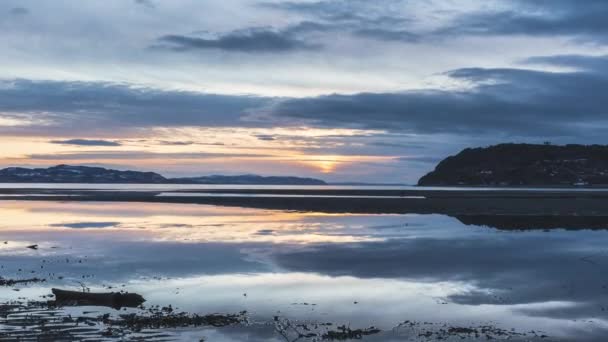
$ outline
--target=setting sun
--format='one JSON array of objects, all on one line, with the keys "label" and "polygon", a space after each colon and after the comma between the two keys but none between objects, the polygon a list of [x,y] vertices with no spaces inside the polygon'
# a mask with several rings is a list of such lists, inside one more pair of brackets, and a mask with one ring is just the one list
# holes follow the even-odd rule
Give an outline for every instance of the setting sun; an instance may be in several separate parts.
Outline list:
[{"label": "setting sun", "polygon": [[335,160],[319,160],[317,163],[321,173],[332,173],[336,168],[338,164]]}]

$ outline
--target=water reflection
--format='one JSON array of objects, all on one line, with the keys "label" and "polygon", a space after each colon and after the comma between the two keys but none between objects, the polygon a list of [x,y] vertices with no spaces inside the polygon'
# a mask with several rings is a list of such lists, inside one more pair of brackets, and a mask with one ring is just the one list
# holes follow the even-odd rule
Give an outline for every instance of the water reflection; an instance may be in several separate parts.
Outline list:
[{"label": "water reflection", "polygon": [[[406,332],[393,328],[406,320],[467,325],[479,325],[491,322],[507,329],[544,331],[554,339],[598,340],[608,332],[608,279],[605,272],[608,265],[608,231],[590,229],[606,226],[603,219],[569,218],[554,222],[536,218],[498,217],[452,217],[440,215],[337,215],[176,204],[133,203],[21,202],[4,202],[0,212],[0,263],[3,277],[21,279],[34,276],[47,278],[46,283],[0,289],[0,301],[22,298],[39,299],[53,287],[76,289],[84,284],[92,290],[125,289],[143,294],[148,304],[173,305],[187,311],[200,313],[249,311],[253,322],[265,322],[278,315],[301,321],[347,323],[359,327],[377,326],[386,331],[370,340],[400,340]],[[246,335],[251,340],[281,340],[268,325],[255,325],[218,330],[203,329],[205,336],[214,336],[218,341],[238,340]],[[578,231],[559,230],[504,231],[487,228],[494,225],[499,228],[574,228]],[[202,332],[187,330],[175,333],[186,339]],[[542,222],[545,226],[527,226],[527,222]],[[25,248],[33,243],[39,246],[37,250]]]},{"label": "water reflection", "polygon": [[493,228],[505,230],[526,230],[549,229],[584,230],[589,229],[608,229],[608,216],[584,216],[572,215],[568,216],[562,215],[459,215],[455,217],[464,224],[468,225],[487,226]]}]

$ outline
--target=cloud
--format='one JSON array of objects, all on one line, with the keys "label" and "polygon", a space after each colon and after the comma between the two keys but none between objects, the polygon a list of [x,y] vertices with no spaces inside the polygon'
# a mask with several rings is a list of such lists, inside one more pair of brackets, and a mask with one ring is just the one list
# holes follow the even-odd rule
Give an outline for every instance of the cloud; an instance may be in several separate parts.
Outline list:
[{"label": "cloud", "polygon": [[50,141],[51,143],[56,144],[72,145],[85,146],[121,146],[121,144],[117,142],[113,141],[105,140],[78,139],[70,139],[68,140],[56,140]]},{"label": "cloud", "polygon": [[270,52],[287,52],[296,50],[311,49],[316,49],[320,47],[319,45],[311,44],[295,38],[289,31],[277,31],[265,28],[251,28],[243,30],[234,31],[216,38],[204,38],[179,35],[166,35],[157,39],[162,44],[157,47],[180,51],[185,51],[215,49],[229,51],[255,53]]},{"label": "cloud", "polygon": [[82,228],[106,228],[119,226],[121,222],[115,222],[107,221],[105,222],[81,222],[67,223],[51,224],[51,226],[56,227],[64,227],[77,229]]},{"label": "cloud", "polygon": [[258,140],[267,141],[272,141],[276,140],[276,137],[272,135],[263,134],[260,134],[256,135],[256,137]]},{"label": "cloud", "polygon": [[409,156],[397,157],[396,159],[400,161],[413,162],[425,163],[429,163],[434,165],[441,161],[444,158],[437,156],[428,156],[420,155],[418,156]]},{"label": "cloud", "polygon": [[42,154],[31,154],[26,157],[31,160],[48,161],[75,160],[133,160],[156,159],[166,160],[167,159],[201,159],[224,158],[261,157],[267,157],[272,156],[267,154],[225,153],[197,152],[185,152],[163,153],[140,151],[83,151],[85,152]]},{"label": "cloud", "polygon": [[456,18],[452,24],[440,30],[436,34],[449,36],[460,35],[507,35],[542,36],[552,37],[558,35],[578,37],[599,42],[606,42],[606,35],[608,31],[608,22],[606,18],[608,14],[608,2],[601,0],[595,0],[585,1],[583,6],[578,0],[535,1],[517,0],[503,3],[511,5],[510,9],[499,11],[486,11],[461,15]]},{"label": "cloud", "polygon": [[10,9],[10,12],[12,15],[21,16],[29,14],[30,11],[26,8],[22,7],[15,7]]},{"label": "cloud", "polygon": [[192,141],[169,141],[163,140],[161,141],[156,142],[161,145],[176,146],[184,146],[196,144]]},{"label": "cloud", "polygon": [[420,42],[422,38],[419,34],[416,34],[406,30],[394,30],[378,28],[363,28],[354,31],[354,34],[363,37],[370,38],[387,41],[407,42],[410,43]]},{"label": "cloud", "polygon": [[374,146],[385,147],[401,149],[425,149],[427,146],[420,144],[415,144],[399,142],[399,143],[395,142],[377,141],[373,141],[375,142],[371,142],[367,145]]},{"label": "cloud", "polygon": [[447,75],[458,81],[473,83],[473,88],[462,90],[426,90],[391,93],[362,93],[351,95],[329,95],[309,98],[289,99],[278,103],[272,108],[273,115],[305,120],[317,125],[336,127],[350,127],[424,133],[486,134],[501,133],[513,136],[568,136],[589,137],[606,133],[608,126],[608,99],[604,95],[608,90],[608,70],[604,67],[608,62],[608,57],[574,56],[554,56],[529,60],[580,66],[583,70],[568,72],[550,72],[527,69],[501,68],[465,68],[451,71]]},{"label": "cloud", "polygon": [[[262,6],[307,16],[313,20],[326,23],[328,28],[349,31],[356,36],[388,41],[397,41],[413,43],[427,40],[446,39],[462,36],[508,36],[512,35],[550,37],[559,36],[574,37],[603,43],[607,42],[608,23],[605,19],[608,15],[608,2],[601,0],[586,0],[583,7],[578,0],[534,1],[523,0],[505,1],[498,1],[491,11],[483,7],[471,8],[465,11],[452,11],[447,21],[438,23],[438,28],[428,31],[414,32],[412,29],[416,16],[396,9],[406,2],[391,0],[373,2],[336,0],[330,1],[263,3]],[[435,16],[441,14],[442,6],[436,6],[426,16]]]},{"label": "cloud", "polygon": [[[483,7],[472,8],[467,11],[452,11],[447,20],[440,20],[434,29],[421,29],[414,24],[421,21],[413,11],[403,11],[404,1],[384,0],[376,2],[335,0],[331,1],[296,2],[264,2],[257,5],[261,8],[281,11],[299,19],[280,28],[264,27],[251,27],[237,30],[214,37],[202,37],[175,34],[165,35],[157,39],[157,43],[154,47],[177,51],[192,51],[213,49],[225,51],[255,53],[276,53],[300,50],[316,51],[334,41],[329,34],[349,34],[353,37],[408,44],[450,39],[463,36],[504,36],[519,35],[529,37],[547,37],[562,36],[604,43],[608,32],[608,3],[601,0],[591,0],[582,6],[574,0],[541,1],[533,2],[522,0],[502,2],[501,10],[488,10]],[[430,11],[428,15],[440,15],[441,6]]]},{"label": "cloud", "polygon": [[[60,133],[73,132],[75,122],[81,130],[114,132],[123,129],[154,127],[200,126],[207,127],[269,127],[274,125],[297,126],[305,125],[326,128],[357,128],[419,134],[454,134],[464,136],[476,135],[539,138],[573,137],[587,141],[595,141],[605,135],[608,125],[608,98],[604,95],[608,90],[608,56],[556,55],[529,58],[523,61],[526,65],[539,64],[570,67],[572,71],[554,72],[520,68],[463,68],[450,71],[446,75],[459,82],[470,83],[471,87],[452,90],[430,89],[380,93],[333,94],[315,97],[295,98],[275,98],[162,90],[99,82],[62,82],[17,80],[1,82],[0,90],[0,116],[24,117],[29,122],[46,122],[37,131]],[[18,132],[31,126],[4,127],[3,131]],[[266,140],[276,137],[262,135],[258,137]]]},{"label": "cloud", "polygon": [[307,16],[309,19],[289,26],[285,31],[298,33],[313,32],[347,32],[354,36],[386,41],[393,41],[413,43],[420,41],[421,36],[408,29],[411,19],[406,15],[395,15],[392,5],[401,1],[389,1],[385,0],[376,2],[360,1],[327,1],[305,2],[263,3],[259,5],[266,8],[275,9]]},{"label": "cloud", "polygon": [[[122,282],[132,279],[134,269],[145,270],[154,270],[159,276],[178,277],[199,276],[203,274],[225,274],[227,269],[233,272],[258,272],[269,271],[269,267],[257,261],[246,260],[244,253],[239,249],[233,248],[234,244],[206,243],[202,249],[201,244],[145,241],[132,241],[120,239],[107,235],[111,242],[104,245],[87,245],[75,246],[74,250],[78,249],[82,253],[88,253],[88,262],[84,262],[74,269],[56,266],[49,262],[45,268],[52,270],[57,267],[54,271],[63,275],[67,278],[76,278],[81,277],[83,273],[94,274],[99,282]],[[3,259],[6,264],[19,265],[34,265],[36,257],[29,255],[16,253]],[[54,241],[59,244],[64,238],[55,233],[50,232],[47,241]],[[114,267],[101,270],[98,266],[106,262],[111,263]],[[190,261],[194,258],[201,258],[194,264]]]},{"label": "cloud", "polygon": [[151,9],[157,8],[156,7],[155,3],[151,0],[134,0],[134,1],[136,4],[144,6]]},{"label": "cloud", "polygon": [[[363,242],[352,245],[328,244],[302,249],[285,250],[272,255],[272,259],[282,268],[295,272],[311,272],[331,276],[351,276],[359,278],[374,278],[405,279],[424,282],[441,282],[458,281],[476,285],[478,290],[465,291],[449,298],[454,303],[466,305],[497,304],[497,297],[502,297],[500,304],[509,305],[556,301],[570,301],[582,305],[597,308],[598,298],[608,299],[603,285],[602,274],[592,267],[586,268],[581,259],[591,256],[602,266],[607,259],[598,252],[605,241],[594,241],[594,234],[579,234],[579,243],[585,243],[586,249],[575,249],[566,247],[571,243],[571,236],[557,233],[550,237],[542,233],[516,234],[499,239],[493,238],[489,235],[465,236],[457,234],[448,238],[428,238],[424,237],[413,239],[395,237],[393,229],[402,229],[402,225],[374,227],[377,236],[382,229],[392,238],[382,242]],[[588,308],[579,312],[555,312],[541,310],[534,312],[534,316],[579,318],[589,312]],[[580,279],[571,291],[563,291],[564,279]],[[534,287],[524,280],[534,276]],[[607,313],[601,312],[602,317],[606,317]]]},{"label": "cloud", "polygon": [[523,64],[538,65],[546,65],[575,68],[582,71],[595,72],[604,74],[608,74],[608,55],[598,56],[572,55],[557,55],[555,56],[540,56],[528,58],[522,61]]},{"label": "cloud", "polygon": [[272,9],[276,9],[299,14],[324,19],[335,21],[371,21],[371,18],[381,18],[385,22],[393,24],[407,22],[411,20],[406,16],[393,16],[389,14],[395,14],[395,6],[405,2],[401,0],[380,0],[372,2],[363,0],[321,0],[323,1],[301,2],[294,1],[278,2],[263,2],[258,6]]},{"label": "cloud", "polygon": [[[50,133],[65,133],[73,134],[75,128],[88,131],[99,130],[108,132],[127,129],[162,126],[248,126],[244,121],[250,108],[255,108],[269,104],[272,99],[245,95],[223,95],[184,91],[163,90],[130,86],[121,84],[98,82],[40,81],[18,79],[0,81],[0,116],[18,115],[34,122],[42,121],[46,125],[40,125],[39,131]],[[27,128],[17,127],[11,130],[17,132]]]}]

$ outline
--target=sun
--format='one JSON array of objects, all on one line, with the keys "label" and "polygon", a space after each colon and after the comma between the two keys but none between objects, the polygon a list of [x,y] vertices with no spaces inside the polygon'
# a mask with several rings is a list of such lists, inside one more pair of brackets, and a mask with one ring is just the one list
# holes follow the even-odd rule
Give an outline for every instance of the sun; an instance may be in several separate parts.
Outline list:
[{"label": "sun", "polygon": [[301,156],[298,158],[300,162],[305,164],[316,169],[321,173],[327,174],[335,172],[337,168],[343,161],[340,156],[328,155],[318,155],[312,156]]},{"label": "sun", "polygon": [[331,160],[327,159],[329,160],[321,160],[315,161],[316,165],[319,169],[321,173],[330,173],[334,172],[338,164],[335,160]]}]

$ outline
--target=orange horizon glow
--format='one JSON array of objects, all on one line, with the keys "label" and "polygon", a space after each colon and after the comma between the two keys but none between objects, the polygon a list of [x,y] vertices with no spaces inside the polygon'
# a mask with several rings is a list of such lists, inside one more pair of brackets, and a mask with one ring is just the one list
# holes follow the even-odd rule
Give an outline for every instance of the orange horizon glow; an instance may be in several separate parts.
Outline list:
[{"label": "orange horizon glow", "polygon": [[[365,135],[371,132],[358,130],[297,128],[256,129],[248,130],[239,128],[203,129],[185,127],[168,129],[164,128],[153,129],[146,135],[140,132],[124,138],[112,137],[104,140],[115,142],[120,146],[80,146],[53,143],[57,140],[74,138],[12,136],[3,138],[0,142],[0,164],[4,167],[16,166],[45,167],[63,164],[81,165],[94,164],[161,172],[180,172],[184,170],[193,174],[197,173],[234,171],[238,173],[252,173],[282,175],[315,175],[327,175],[363,162],[387,163],[395,156],[352,155],[324,154],[315,152],[332,146],[320,139],[337,135]],[[273,139],[258,139],[259,135],[273,136]],[[103,139],[99,137],[90,139]]]},{"label": "orange horizon glow", "polygon": [[[302,245],[321,243],[346,243],[382,240],[363,234],[328,234],[327,230],[341,231],[346,227],[339,223],[328,224],[324,219],[352,216],[366,216],[355,214],[330,214],[311,212],[290,212],[274,210],[228,207],[221,207],[193,204],[128,203],[45,202],[29,202],[7,201],[0,209],[0,214],[3,218],[0,227],[5,234],[14,233],[24,237],[43,233],[58,234],[68,232],[76,236],[80,234],[105,238],[114,235],[149,241],[169,241],[182,243],[213,242],[235,243],[244,242],[290,243]],[[106,222],[120,217],[117,223],[103,228],[70,228],[64,225],[81,222]],[[19,245],[0,246],[0,253],[6,249],[23,250],[27,243]],[[260,229],[271,230],[274,234],[259,234]],[[324,222],[323,226],[324,232],[319,231],[320,222]],[[350,228],[356,231],[361,228]]]}]

